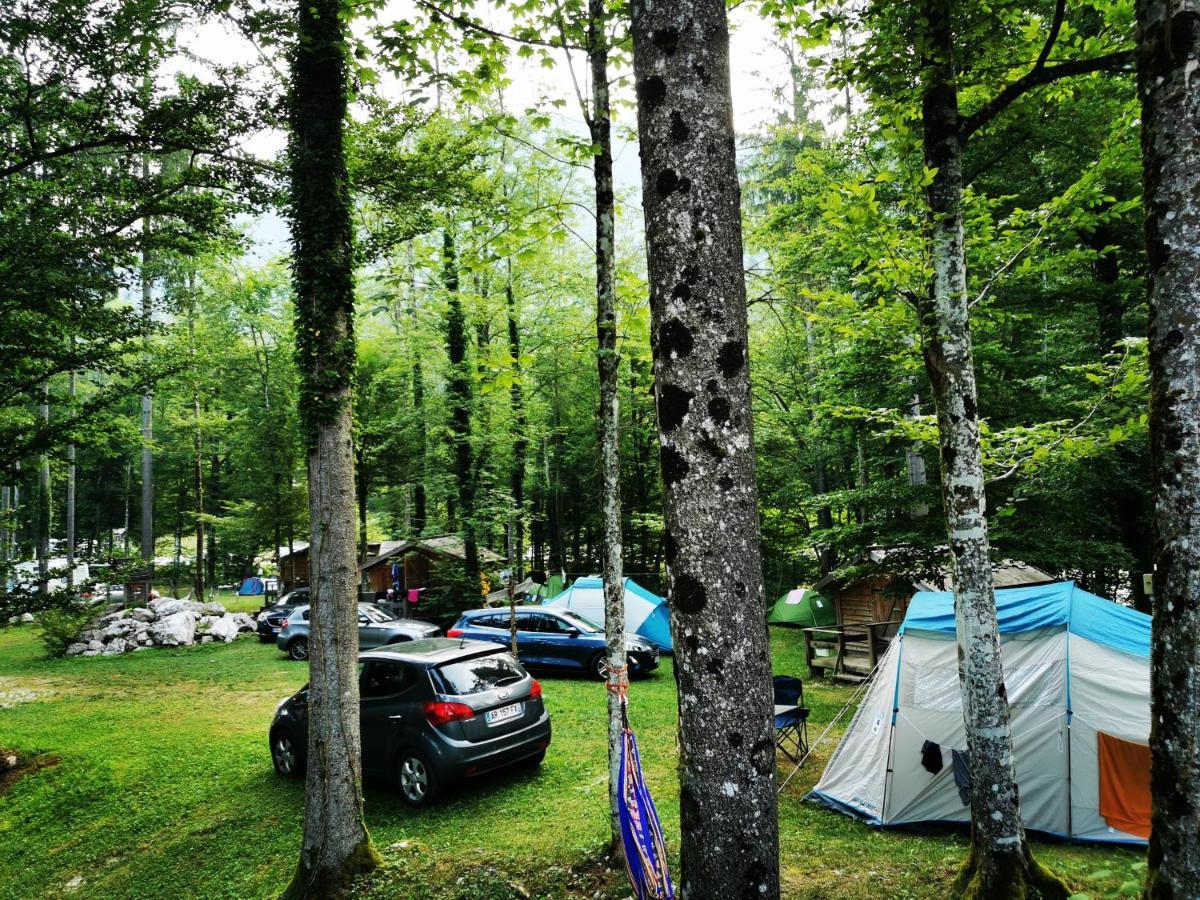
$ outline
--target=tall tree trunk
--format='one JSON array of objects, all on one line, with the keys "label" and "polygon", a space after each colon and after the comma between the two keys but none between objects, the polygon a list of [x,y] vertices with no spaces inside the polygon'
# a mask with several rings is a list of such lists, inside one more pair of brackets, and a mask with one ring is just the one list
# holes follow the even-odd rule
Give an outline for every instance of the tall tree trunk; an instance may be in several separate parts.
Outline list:
[{"label": "tall tree trunk", "polygon": [[726,11],[722,0],[634,0],[632,18],[651,309],[671,625],[676,655],[681,752],[682,897],[693,899],[779,896],[777,797],[772,693],[755,478],[740,207],[730,95]]},{"label": "tall tree trunk", "polygon": [[[76,447],[73,441],[68,445],[67,453],[66,535],[67,583],[69,587],[74,588],[75,584],[74,572],[76,557]],[[72,368],[68,377],[68,393],[70,406],[73,413],[76,394],[76,373]],[[75,342],[73,336],[71,342],[73,356]]]},{"label": "tall tree trunk", "polygon": [[591,72],[592,100],[588,122],[595,153],[593,160],[596,226],[595,246],[597,355],[599,386],[598,432],[602,530],[601,570],[603,579],[606,641],[610,831],[610,845],[613,855],[622,855],[620,769],[623,743],[624,695],[628,682],[626,652],[619,444],[619,379],[618,328],[614,277],[615,261],[615,215],[609,86],[606,0],[589,0],[587,46]]},{"label": "tall tree trunk", "polygon": [[[220,489],[220,454],[214,450],[210,457],[209,477],[207,495],[212,509],[219,509]],[[216,528],[208,528],[207,533],[207,548],[205,556],[207,583],[211,588],[215,588],[217,584],[216,559]]]},{"label": "tall tree trunk", "polygon": [[7,578],[7,564],[11,558],[11,539],[13,531],[10,523],[13,510],[12,499],[12,488],[7,484],[0,487],[0,564],[4,564],[5,568],[0,571],[0,578]]},{"label": "tall tree trunk", "polygon": [[970,852],[955,891],[969,897],[1024,896],[1024,885],[1035,885],[1044,897],[1067,897],[1066,887],[1032,860],[1021,817],[1014,768],[1007,698],[1004,684],[985,506],[984,484],[968,306],[962,211],[962,141],[960,137],[952,29],[953,0],[925,0],[925,18],[928,23],[922,61],[922,97],[925,166],[935,174],[927,190],[928,232],[934,279],[920,306],[925,362],[937,411],[943,496],[954,572],[959,674],[970,763],[972,831]]},{"label": "tall tree trunk", "polygon": [[294,55],[290,111],[291,219],[296,316],[297,364],[302,378],[299,408],[307,450],[311,524],[310,563],[309,723],[303,842],[297,869],[285,897],[327,897],[340,893],[351,874],[372,868],[379,862],[364,823],[357,667],[356,564],[351,386],[355,368],[352,228],[343,139],[347,104],[346,39],[341,0],[299,0],[296,6],[298,38]]},{"label": "tall tree trunk", "polygon": [[[925,461],[919,444],[911,444],[906,447],[905,454],[905,462],[908,484],[912,487],[924,487],[927,483],[927,473]],[[905,417],[910,420],[917,420],[921,414],[921,402],[919,393],[914,393],[905,411]],[[910,509],[910,515],[917,519],[925,517],[928,513],[929,509],[926,503],[918,501]]]},{"label": "tall tree trunk", "polygon": [[412,395],[415,421],[418,434],[418,444],[416,468],[416,476],[413,486],[412,534],[405,537],[415,537],[423,533],[427,522],[427,505],[425,485],[426,451],[426,425],[424,417],[424,383],[420,358],[415,353],[412,366]]},{"label": "tall tree trunk", "polygon": [[[141,480],[141,555],[144,562],[150,563],[154,556],[154,525],[153,520],[154,504],[153,459],[153,395],[148,387],[141,398],[141,437],[142,441]],[[153,305],[152,290],[150,238],[152,227],[151,219],[147,217],[143,222],[143,243],[141,255],[141,309],[145,339],[149,339],[152,323]],[[143,179],[149,178],[149,159],[143,158]]]},{"label": "tall tree trunk", "polygon": [[1151,449],[1155,504],[1155,579],[1152,648],[1152,828],[1146,897],[1166,899],[1200,896],[1200,691],[1196,686],[1200,671],[1200,320],[1200,86],[1195,82],[1200,64],[1200,16],[1194,4],[1183,0],[1138,0],[1138,77],[1142,106],[1142,141],[1145,178],[1146,240],[1150,275]]},{"label": "tall tree trunk", "polygon": [[193,483],[196,547],[194,561],[193,589],[196,600],[203,603],[205,596],[205,551],[203,459],[203,442],[199,378],[195,337],[196,299],[194,287],[194,275],[189,272],[189,322],[189,353],[192,365],[193,459]]},{"label": "tall tree trunk", "polygon": [[[810,317],[805,317],[807,360],[809,374],[812,427],[815,432],[819,424],[818,408],[820,403],[820,395],[815,386],[818,371],[815,359],[816,350],[815,327]],[[829,485],[826,461],[822,447],[817,445],[814,449],[814,494],[818,497],[822,497],[829,492]],[[827,575],[836,568],[836,556],[833,546],[827,542],[822,542],[816,545],[819,567],[821,575]],[[830,531],[833,526],[832,510],[828,503],[822,503],[817,510],[817,524],[816,531]]]},{"label": "tall tree trunk", "polygon": [[513,530],[513,554],[516,558],[510,558],[509,563],[514,569],[514,579],[519,583],[524,576],[525,518],[525,473],[528,444],[527,429],[528,425],[523,396],[521,354],[518,313],[513,286],[510,259],[506,289],[506,306],[509,349],[515,377],[510,391],[510,404],[514,425],[513,454],[510,472],[510,491],[514,513]]},{"label": "tall tree trunk", "polygon": [[130,531],[131,523],[130,510],[131,504],[132,460],[126,462],[124,500],[123,555],[126,561],[130,558],[131,548],[131,535]]},{"label": "tall tree trunk", "polygon": [[[52,523],[51,469],[49,455],[43,451],[39,459],[38,503],[37,508],[37,551],[39,578],[39,593],[44,597],[49,594],[49,578],[50,538]],[[41,399],[39,405],[39,415],[43,429],[47,429],[49,425],[49,381],[43,381],[41,389]]]},{"label": "tall tree trunk", "polygon": [[[357,554],[360,562],[366,562],[368,550],[367,528],[368,494],[369,483],[367,476],[367,466],[365,449],[361,440],[355,445],[356,484],[359,537]],[[362,577],[365,584],[366,576],[364,572]]]},{"label": "tall tree trunk", "polygon": [[451,412],[451,431],[455,454],[455,469],[461,530],[464,543],[464,574],[473,586],[479,582],[480,572],[474,520],[475,495],[473,458],[471,440],[471,383],[466,358],[466,320],[459,289],[459,275],[453,234],[447,226],[443,231],[443,278],[448,297],[447,324],[447,348],[451,371],[449,389]]}]

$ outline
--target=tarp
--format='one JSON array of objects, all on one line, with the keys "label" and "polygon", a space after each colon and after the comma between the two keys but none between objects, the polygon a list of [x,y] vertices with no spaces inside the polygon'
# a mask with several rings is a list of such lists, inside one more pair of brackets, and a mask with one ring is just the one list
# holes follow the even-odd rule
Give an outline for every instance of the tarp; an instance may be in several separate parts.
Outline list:
[{"label": "tarp", "polygon": [[262,579],[256,576],[245,578],[237,592],[239,596],[248,596],[261,595],[265,593],[265,585]]},{"label": "tarp", "polygon": [[836,624],[836,611],[831,601],[809,588],[796,588],[779,598],[773,606],[768,616],[768,623],[776,625],[789,625],[797,627],[812,627]]},{"label": "tarp", "polygon": [[[1150,769],[1145,748],[1150,732],[1149,616],[1087,593],[1069,581],[1063,583],[998,590],[996,594],[1001,640],[1001,653],[1022,816],[1028,829],[1085,841],[1146,843],[1145,799]],[[958,669],[952,594],[924,591],[914,596],[898,635],[885,654],[865,698],[809,798],[882,826],[927,822],[968,822],[971,815],[956,786],[953,762],[967,750]]]},{"label": "tarp", "polygon": [[[627,633],[639,636],[652,643],[662,651],[670,652],[672,648],[668,614],[665,599],[639,585],[631,578],[624,578],[625,629]],[[570,587],[552,599],[544,601],[544,605],[572,610],[600,625],[604,625],[605,617],[602,579],[595,577],[578,578]]]}]

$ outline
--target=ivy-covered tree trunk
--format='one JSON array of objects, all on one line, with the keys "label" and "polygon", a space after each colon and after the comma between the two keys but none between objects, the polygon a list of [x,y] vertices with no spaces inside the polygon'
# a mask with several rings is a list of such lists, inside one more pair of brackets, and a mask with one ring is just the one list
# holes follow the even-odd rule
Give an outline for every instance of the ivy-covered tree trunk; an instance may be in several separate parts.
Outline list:
[{"label": "ivy-covered tree trunk", "polygon": [[690,900],[779,897],[775,734],[755,477],[740,206],[730,94],[726,11],[722,0],[633,0],[632,19],[657,406],[664,503],[664,536],[672,633],[676,656],[681,753],[681,896]]},{"label": "ivy-covered tree trunk", "polygon": [[605,0],[589,0],[587,44],[593,90],[589,122],[593,153],[596,229],[595,245],[597,354],[599,385],[598,435],[602,533],[601,564],[604,592],[606,646],[610,825],[610,845],[614,854],[623,854],[620,821],[620,770],[623,726],[622,687],[627,684],[619,441],[619,366],[616,299],[614,278],[615,216],[608,63],[607,13]]},{"label": "ivy-covered tree trunk", "polygon": [[298,868],[287,891],[288,897],[329,897],[339,892],[352,874],[374,867],[379,862],[363,821],[357,657],[355,506],[351,411],[351,386],[355,368],[352,229],[343,142],[347,89],[344,27],[341,0],[298,0],[290,114],[291,220],[296,317],[297,364],[301,377],[299,411],[307,448],[311,527],[310,550],[309,730],[303,842]]},{"label": "ivy-covered tree trunk", "polygon": [[448,225],[443,231],[443,276],[447,297],[446,331],[448,356],[450,365],[449,394],[451,413],[451,433],[455,454],[455,469],[461,530],[463,536],[465,557],[464,574],[473,586],[480,583],[480,572],[474,516],[475,508],[475,491],[473,457],[471,438],[471,378],[467,363],[466,319],[459,290],[459,275],[453,234]]},{"label": "ivy-covered tree trunk", "polygon": [[970,765],[972,834],[969,856],[956,884],[955,895],[978,897],[1024,896],[1024,887],[1034,884],[1044,897],[1068,896],[1065,887],[1033,860],[1023,826],[1014,769],[1008,705],[1004,683],[985,507],[984,481],[970,328],[962,214],[962,156],[951,20],[954,0],[926,0],[924,21],[928,22],[922,56],[922,103],[925,166],[935,172],[927,190],[929,250],[934,274],[928,295],[919,302],[926,370],[930,379],[938,419],[942,490],[953,567],[960,684]]},{"label": "ivy-covered tree trunk", "polygon": [[1150,276],[1151,449],[1156,531],[1154,608],[1152,643],[1152,819],[1147,896],[1161,900],[1200,897],[1200,492],[1200,88],[1200,9],[1186,0],[1138,0],[1138,81],[1141,98],[1147,250]]}]

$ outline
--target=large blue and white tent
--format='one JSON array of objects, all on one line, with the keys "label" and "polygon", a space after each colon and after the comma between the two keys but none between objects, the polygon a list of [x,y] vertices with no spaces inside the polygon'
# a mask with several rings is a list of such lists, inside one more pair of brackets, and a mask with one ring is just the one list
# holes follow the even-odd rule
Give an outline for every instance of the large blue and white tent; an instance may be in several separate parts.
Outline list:
[{"label": "large blue and white tent", "polygon": [[[665,600],[627,577],[624,581],[625,629],[627,633],[639,636],[652,643],[662,651],[671,652],[672,648],[668,611]],[[603,582],[599,577],[578,578],[569,588],[543,604],[571,610],[602,626],[605,621]]]},{"label": "large blue and white tent", "polygon": [[[1081,840],[1144,843],[1149,836],[1150,617],[1087,592],[1070,582],[997,590],[996,599],[1021,809],[1026,828]],[[881,660],[873,683],[810,798],[878,825],[889,826],[927,822],[968,822],[966,742],[959,683],[953,593],[920,591],[913,598],[897,637]]]}]

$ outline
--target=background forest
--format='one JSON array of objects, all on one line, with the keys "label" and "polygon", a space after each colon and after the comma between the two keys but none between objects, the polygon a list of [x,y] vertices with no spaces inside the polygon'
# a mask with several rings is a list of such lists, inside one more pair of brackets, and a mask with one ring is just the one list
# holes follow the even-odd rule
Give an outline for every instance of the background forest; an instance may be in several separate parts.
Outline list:
[{"label": "background forest", "polygon": [[[155,17],[116,0],[78,29],[85,0],[14,4],[0,16],[6,50],[0,68],[0,278],[3,282],[0,421],[6,559],[62,552],[74,490],[74,532],[80,556],[160,556],[159,574],[188,585],[201,534],[206,585],[233,582],[307,534],[304,461],[295,413],[298,391],[287,258],[262,258],[263,216],[280,201],[282,158],[247,150],[246,135],[279,133],[283,95],[272,75],[289,37],[269,8],[155,4]],[[505,63],[553,61],[571,33],[555,34],[528,8],[441,10],[422,3],[403,18],[381,15],[361,27],[348,157],[358,232],[357,370],[354,405],[359,509],[365,540],[464,531],[503,554],[510,524],[531,568],[585,575],[601,570],[590,142],[548,113],[573,103],[570,92],[515,114]],[[907,548],[899,563],[917,575],[944,563],[934,419],[912,305],[930,270],[920,224],[924,183],[911,89],[890,82],[885,41],[868,48],[851,8],[763,6],[771,48],[791,61],[772,124],[739,136],[759,481],[768,595],[861,565],[865,547]],[[1144,271],[1136,97],[1128,71],[1066,79],[1021,98],[968,144],[965,175],[968,269],[993,542],[997,552],[1138,604],[1149,559]],[[626,574],[661,589],[661,502],[640,210],[617,192],[621,487]],[[1012,12],[979,19],[979,39],[964,45],[964,98],[1003,79],[1006,61],[1040,45],[1042,18]],[[1101,50],[1129,32],[1126,4],[1092,3],[1072,18],[1059,46]],[[214,19],[260,48],[260,57],[223,67],[192,52],[195,29]],[[617,127],[632,122],[621,80],[630,63],[616,34],[612,64]]]}]

